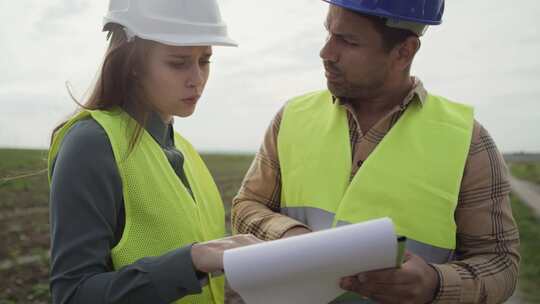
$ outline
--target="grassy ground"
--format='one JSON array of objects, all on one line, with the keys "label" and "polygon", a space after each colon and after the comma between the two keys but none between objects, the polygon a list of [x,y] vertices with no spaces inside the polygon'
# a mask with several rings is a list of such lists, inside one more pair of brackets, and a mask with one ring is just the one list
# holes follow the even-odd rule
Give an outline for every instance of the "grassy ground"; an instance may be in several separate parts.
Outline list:
[{"label": "grassy ground", "polygon": [[[520,276],[520,286],[524,300],[530,303],[540,303],[540,219],[537,218],[529,207],[519,201],[516,197],[512,197],[513,207],[513,212],[519,226],[521,243],[520,250],[522,257]],[[540,185],[540,162],[530,162],[528,163],[514,163],[510,164],[511,174],[518,178],[536,183]]]},{"label": "grassy ground", "polygon": [[[49,303],[48,280],[48,261],[47,257],[49,246],[48,207],[48,188],[46,175],[43,171],[46,167],[46,152],[42,151],[20,150],[0,150],[0,291],[0,303]],[[42,257],[33,262],[22,266],[9,266],[21,258],[27,256]],[[6,177],[24,176],[30,175],[24,178],[12,179]]]},{"label": "grassy ground", "polygon": [[[23,303],[51,303],[48,287],[48,261],[49,239],[48,206],[48,186],[46,174],[43,170],[47,168],[46,159],[46,151],[28,150],[10,150],[0,149],[0,304]],[[229,214],[230,204],[252,159],[251,155],[203,155],[212,173],[221,192],[227,214]],[[27,257],[32,257],[30,261],[22,262]],[[21,178],[11,178],[24,176]]]},{"label": "grassy ground", "polygon": [[536,218],[530,208],[521,202],[514,196],[512,196],[512,207],[514,216],[518,224],[520,235],[520,249],[521,259],[519,285],[521,293],[521,298],[528,303],[540,303],[540,220]]},{"label": "grassy ground", "polygon": [[540,184],[540,162],[530,162],[526,163],[514,163],[510,165],[511,174],[518,178],[526,180],[539,184]]}]

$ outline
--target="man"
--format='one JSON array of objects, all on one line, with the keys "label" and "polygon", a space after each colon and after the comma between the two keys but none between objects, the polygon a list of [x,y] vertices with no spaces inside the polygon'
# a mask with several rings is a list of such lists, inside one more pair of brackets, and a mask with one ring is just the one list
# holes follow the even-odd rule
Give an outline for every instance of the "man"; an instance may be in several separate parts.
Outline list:
[{"label": "man", "polygon": [[291,99],[276,116],[268,129],[263,143],[233,203],[232,219],[235,232],[250,233],[267,240],[281,238],[385,216],[393,218],[397,233],[408,238],[406,259],[401,268],[360,274],[342,279],[340,287],[380,303],[425,303],[429,302],[466,303],[501,303],[513,293],[517,281],[519,258],[517,250],[519,239],[517,228],[511,212],[507,171],[503,159],[486,130],[474,120],[471,108],[428,93],[418,78],[410,76],[410,69],[427,26],[441,23],[445,0],[408,0],[397,5],[391,1],[326,0],[330,5],[326,23],[328,38],[320,53],[326,73],[328,89]]}]

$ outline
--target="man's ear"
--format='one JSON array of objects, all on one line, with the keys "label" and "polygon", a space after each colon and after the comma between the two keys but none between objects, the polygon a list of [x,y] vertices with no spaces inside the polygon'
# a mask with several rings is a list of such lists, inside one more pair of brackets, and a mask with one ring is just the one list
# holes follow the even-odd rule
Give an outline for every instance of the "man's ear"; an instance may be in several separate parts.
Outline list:
[{"label": "man's ear", "polygon": [[404,42],[397,46],[395,50],[396,54],[396,64],[398,65],[399,69],[403,70],[408,69],[411,65],[414,58],[419,49],[420,49],[421,43],[419,38],[411,35]]}]

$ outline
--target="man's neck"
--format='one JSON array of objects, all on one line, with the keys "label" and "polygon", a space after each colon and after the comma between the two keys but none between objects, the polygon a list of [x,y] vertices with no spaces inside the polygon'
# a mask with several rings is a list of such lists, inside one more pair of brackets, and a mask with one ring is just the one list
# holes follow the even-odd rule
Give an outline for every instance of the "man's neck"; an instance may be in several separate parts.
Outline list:
[{"label": "man's neck", "polygon": [[400,105],[410,92],[414,84],[413,78],[407,77],[408,78],[394,85],[388,85],[380,89],[382,90],[370,98],[362,98],[352,99],[349,101],[353,107],[359,125],[361,130],[364,134],[369,130],[387,114],[398,105]]},{"label": "man's neck", "polygon": [[400,105],[408,94],[409,94],[414,84],[414,80],[409,76],[401,81],[394,84],[389,84],[381,88],[370,97],[350,99],[349,101],[355,110],[356,113],[363,116],[366,115],[383,115],[394,108],[396,105]]}]

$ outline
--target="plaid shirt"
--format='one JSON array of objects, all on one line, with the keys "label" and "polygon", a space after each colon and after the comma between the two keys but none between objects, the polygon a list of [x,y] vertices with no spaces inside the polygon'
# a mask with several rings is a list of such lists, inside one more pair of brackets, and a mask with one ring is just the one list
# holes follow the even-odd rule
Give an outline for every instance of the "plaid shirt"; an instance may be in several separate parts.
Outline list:
[{"label": "plaid shirt", "polygon": [[[515,289],[518,275],[519,255],[518,251],[519,241],[518,230],[512,214],[509,196],[510,188],[507,169],[501,154],[488,133],[479,123],[475,121],[470,149],[463,176],[455,218],[457,229],[456,260],[446,264],[433,265],[439,275],[439,288],[434,302],[441,303],[500,303],[509,297]],[[233,200],[232,219],[233,230],[238,233],[251,233],[262,239],[270,240],[279,238],[290,228],[306,225],[280,213],[281,183],[280,166],[277,150],[277,138],[283,111],[283,107],[274,118],[266,133],[264,141],[244,179],[238,194]],[[410,103],[415,102],[425,103],[427,93],[420,80],[414,77],[415,85],[404,101],[380,120],[365,134],[361,130],[354,110],[349,104],[340,104],[347,109],[352,153],[352,165],[351,179],[374,149],[396,122]]]}]

